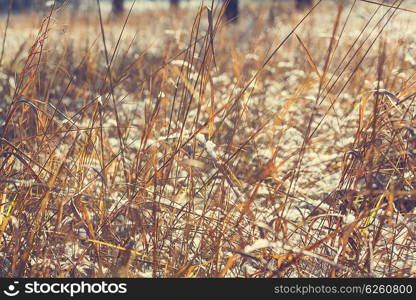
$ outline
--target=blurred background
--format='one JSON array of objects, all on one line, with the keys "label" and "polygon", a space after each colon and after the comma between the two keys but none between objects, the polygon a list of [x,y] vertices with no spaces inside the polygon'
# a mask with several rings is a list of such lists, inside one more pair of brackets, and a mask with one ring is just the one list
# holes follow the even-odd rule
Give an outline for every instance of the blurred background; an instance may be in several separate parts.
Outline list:
[{"label": "blurred background", "polygon": [[[41,9],[53,4],[54,0],[0,0],[0,10],[3,14],[8,11],[9,5],[11,6],[11,11],[15,13],[24,11]],[[133,9],[138,10],[145,8],[166,8],[170,6],[177,6],[181,5],[185,6],[198,6],[202,4],[208,5],[212,2],[208,0],[136,0],[137,5]],[[125,9],[129,8],[133,1],[131,0],[100,0],[103,10],[113,10],[117,12],[121,12]],[[57,4],[68,3],[74,10],[84,10],[93,8],[96,4],[96,0],[82,0],[84,1],[76,0],[56,0]],[[244,0],[231,0],[229,5],[234,6],[243,5],[247,3],[274,2],[298,2],[298,5],[306,5],[312,3],[312,0],[281,0],[277,1],[257,0],[252,1]],[[216,2],[223,2],[221,1],[213,1]]]},{"label": "blurred background", "polygon": [[416,47],[414,19],[415,0],[269,0],[259,1],[237,0],[153,1],[137,0],[130,15],[133,1],[77,0],[57,1],[0,0],[0,277],[384,277],[416,277],[415,194]]}]

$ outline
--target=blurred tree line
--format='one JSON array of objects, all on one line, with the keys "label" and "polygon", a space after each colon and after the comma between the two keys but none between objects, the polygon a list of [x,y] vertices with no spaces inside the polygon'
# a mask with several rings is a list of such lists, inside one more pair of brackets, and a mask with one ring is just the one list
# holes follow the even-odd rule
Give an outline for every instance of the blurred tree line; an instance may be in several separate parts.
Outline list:
[{"label": "blurred tree line", "polygon": [[[10,5],[11,10],[14,12],[21,12],[32,9],[40,9],[45,8],[46,4],[51,2],[47,0],[0,0],[0,12],[5,13],[8,11]],[[79,6],[80,0],[71,0],[68,2],[70,2],[75,6]],[[61,4],[65,2],[65,0],[56,0],[56,4]]]},{"label": "blurred tree line", "polygon": [[[237,21],[238,16],[239,12],[239,0],[223,0],[226,6],[225,8],[224,15],[229,21],[233,22]],[[124,9],[124,0],[112,0],[113,10],[114,14],[119,14],[123,13]],[[312,6],[314,0],[296,0],[296,9],[301,10],[305,9]],[[174,8],[178,7],[180,0],[170,0],[171,7]]]},{"label": "blurred tree line", "polygon": [[0,0],[0,9],[2,12],[6,11],[6,13],[10,4],[13,11],[23,11],[23,10],[31,8],[33,4],[33,2],[37,2],[36,1],[26,0],[16,0],[12,1],[8,0]]},{"label": "blurred tree line", "polygon": [[[226,4],[226,6],[224,14],[228,20],[233,22],[237,20],[238,14],[238,0],[223,0]],[[124,0],[112,0],[112,5],[114,14],[119,14],[123,13],[124,9]],[[171,8],[175,9],[179,6],[180,0],[169,0],[170,2]]]},{"label": "blurred tree line", "polygon": [[[13,12],[20,12],[25,10],[34,9],[44,8],[46,3],[51,2],[47,0],[0,0],[0,12],[7,12],[10,5]],[[222,0],[226,3],[226,7],[224,13],[225,17],[230,21],[236,21],[238,17],[239,11],[239,0]],[[112,0],[113,13],[118,14],[123,13],[124,9],[124,0]],[[296,0],[296,9],[302,9],[312,6],[313,0]],[[175,8],[179,6],[180,0],[169,0],[172,8]],[[68,0],[75,8],[79,7],[80,0]],[[66,0],[56,0],[56,2],[62,4]]]}]

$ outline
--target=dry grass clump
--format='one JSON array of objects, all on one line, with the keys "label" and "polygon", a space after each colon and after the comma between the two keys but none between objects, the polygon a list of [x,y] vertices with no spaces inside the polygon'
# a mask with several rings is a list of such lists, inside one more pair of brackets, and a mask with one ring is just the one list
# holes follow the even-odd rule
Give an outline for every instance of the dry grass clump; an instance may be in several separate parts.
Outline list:
[{"label": "dry grass clump", "polygon": [[54,7],[39,21],[39,16],[12,16],[1,28],[5,42],[0,78],[0,135],[0,276],[51,277],[351,277],[359,276],[410,277],[416,274],[414,225],[415,143],[414,29],[410,25],[415,13],[398,0],[379,4],[362,1],[316,1],[311,11],[293,12],[293,3],[244,4],[238,24],[224,24],[221,5],[212,4],[195,9],[183,7],[173,14],[167,10],[130,11],[121,19],[109,17],[98,6],[87,14],[73,15],[65,7]]}]

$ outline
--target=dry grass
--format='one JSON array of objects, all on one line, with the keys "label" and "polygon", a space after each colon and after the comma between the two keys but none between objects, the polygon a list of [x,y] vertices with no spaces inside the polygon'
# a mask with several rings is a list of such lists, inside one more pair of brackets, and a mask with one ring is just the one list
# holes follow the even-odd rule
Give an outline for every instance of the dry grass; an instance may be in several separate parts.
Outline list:
[{"label": "dry grass", "polygon": [[227,25],[221,17],[221,6],[208,4],[200,9],[182,7],[175,14],[163,9],[128,13],[121,19],[110,18],[96,7],[87,14],[75,15],[66,8],[54,8],[41,19],[39,15],[12,16],[1,20],[1,31],[6,39],[0,77],[0,264],[2,277],[382,277],[411,277],[416,275],[415,214],[415,75],[415,32],[411,25],[416,15],[403,1],[384,1],[384,5],[360,1],[325,1],[316,1],[312,11],[294,12],[292,2],[244,4],[239,24]]}]

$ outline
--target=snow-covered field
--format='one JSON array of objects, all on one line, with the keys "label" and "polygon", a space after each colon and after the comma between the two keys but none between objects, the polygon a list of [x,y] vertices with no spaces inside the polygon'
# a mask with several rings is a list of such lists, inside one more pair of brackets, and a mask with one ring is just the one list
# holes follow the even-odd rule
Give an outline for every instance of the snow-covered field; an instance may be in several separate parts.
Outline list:
[{"label": "snow-covered field", "polygon": [[[93,2],[78,15],[65,10],[57,11],[45,22],[37,15],[13,15],[5,31],[5,19],[1,19],[0,32],[7,32],[0,73],[0,119],[1,123],[0,166],[0,260],[2,276],[49,276],[80,277],[91,276],[174,277],[299,277],[416,276],[415,229],[414,107],[416,52],[414,13],[359,1],[346,1],[344,8],[330,0],[324,1],[299,24],[308,11],[294,12],[292,1],[266,2],[243,1],[238,24],[220,24],[199,1],[183,2],[178,11],[171,12],[166,1],[138,1],[134,12],[123,29],[124,19],[111,16],[109,3],[102,2],[103,23],[101,28],[98,11]],[[415,1],[405,1],[403,7],[416,10]]]}]

